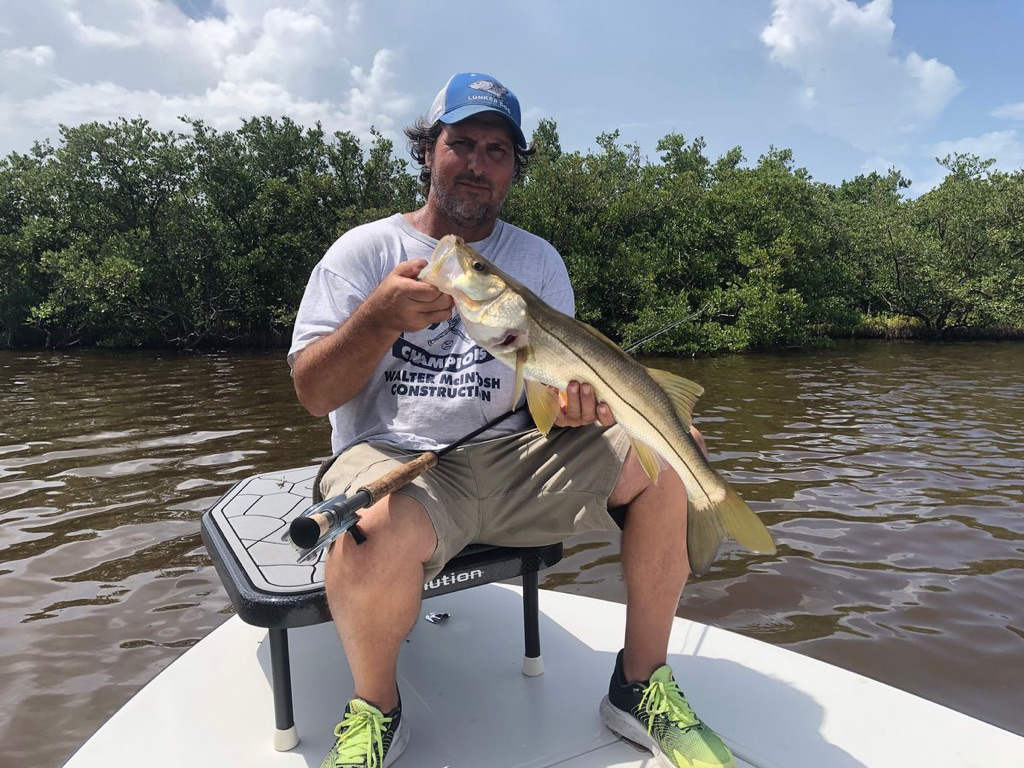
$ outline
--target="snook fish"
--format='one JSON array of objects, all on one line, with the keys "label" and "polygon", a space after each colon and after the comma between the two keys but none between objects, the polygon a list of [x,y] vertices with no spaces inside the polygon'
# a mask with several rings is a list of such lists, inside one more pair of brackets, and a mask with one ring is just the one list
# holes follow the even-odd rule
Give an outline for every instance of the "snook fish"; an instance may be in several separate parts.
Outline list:
[{"label": "snook fish", "polygon": [[525,383],[529,410],[539,431],[546,435],[560,412],[558,395],[545,384],[564,392],[571,380],[589,383],[597,400],[606,402],[616,420],[631,438],[633,450],[652,482],[658,480],[660,456],[682,479],[689,501],[687,543],[690,566],[695,573],[703,573],[714,560],[722,540],[728,536],[752,552],[773,554],[776,549],[769,532],[755,514],[711,467],[689,432],[693,405],[704,389],[698,384],[665,371],[644,367],[595,329],[548,306],[527,288],[492,264],[458,237],[450,234],[441,239],[418,278],[451,295],[469,335],[497,359],[516,370],[514,402],[518,401]]}]

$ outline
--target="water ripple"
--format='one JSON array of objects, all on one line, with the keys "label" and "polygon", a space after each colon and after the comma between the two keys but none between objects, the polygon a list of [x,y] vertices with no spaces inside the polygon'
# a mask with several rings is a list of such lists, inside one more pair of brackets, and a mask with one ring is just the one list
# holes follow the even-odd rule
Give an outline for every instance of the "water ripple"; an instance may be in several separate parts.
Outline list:
[{"label": "water ripple", "polygon": [[[649,360],[701,382],[707,391],[695,410],[715,463],[771,528],[779,546],[776,556],[752,555],[728,547],[708,574],[688,586],[678,612],[845,666],[1019,732],[1019,691],[1024,689],[1024,609],[1024,345],[976,343],[951,345],[860,343],[804,354],[756,354],[698,360]],[[16,631],[0,634],[3,739],[37,765],[57,763],[162,667],[224,620],[232,609],[199,539],[197,517],[236,481],[256,472],[313,464],[329,452],[329,427],[298,407],[282,354],[186,355],[87,353],[0,353],[0,572],[4,585],[1,619]],[[545,588],[625,601],[617,541],[592,534],[567,543],[564,560],[541,576]]]}]

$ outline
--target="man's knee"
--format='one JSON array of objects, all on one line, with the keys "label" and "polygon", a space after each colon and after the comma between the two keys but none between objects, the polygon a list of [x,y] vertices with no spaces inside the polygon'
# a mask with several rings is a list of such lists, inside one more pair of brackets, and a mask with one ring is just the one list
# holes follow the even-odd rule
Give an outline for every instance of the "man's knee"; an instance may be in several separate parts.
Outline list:
[{"label": "man's knee", "polygon": [[339,577],[349,578],[356,581],[387,577],[391,573],[408,567],[413,563],[420,567],[432,555],[437,543],[433,525],[422,504],[410,497],[402,494],[392,494],[361,512],[360,527],[366,535],[366,540],[360,545],[349,535],[338,538],[328,554],[325,571],[325,581],[330,582]]},{"label": "man's knee", "polygon": [[618,480],[609,496],[608,507],[619,507],[629,505],[648,489],[667,492],[673,496],[678,496],[681,503],[685,504],[686,498],[682,483],[675,471],[663,462],[659,462],[660,468],[657,483],[653,482],[643,468],[633,449],[630,448]]},{"label": "man's knee", "polygon": [[630,448],[617,481],[608,499],[608,507],[620,507],[629,505],[644,491],[653,484],[643,469],[633,449]]}]

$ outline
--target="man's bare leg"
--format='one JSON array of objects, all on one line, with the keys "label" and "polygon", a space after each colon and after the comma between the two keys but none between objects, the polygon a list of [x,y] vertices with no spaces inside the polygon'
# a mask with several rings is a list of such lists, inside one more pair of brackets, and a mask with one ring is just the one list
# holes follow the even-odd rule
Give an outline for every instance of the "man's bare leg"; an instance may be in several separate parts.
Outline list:
[{"label": "man's bare leg", "polygon": [[356,696],[387,712],[398,705],[396,676],[399,649],[418,616],[424,580],[423,566],[436,548],[436,535],[431,522],[421,504],[406,495],[393,494],[362,512],[361,526],[368,538],[361,546],[347,535],[336,541],[325,566],[325,586],[332,617],[342,643],[353,677]]},{"label": "man's bare leg", "polygon": [[[682,483],[673,470],[663,466],[657,484],[651,482],[631,449],[608,501],[610,507],[629,505],[620,548],[627,589],[627,617],[624,648],[624,672],[629,681],[647,680],[654,670],[666,661],[668,641],[678,602],[689,573],[686,545],[686,494]],[[606,404],[597,402],[592,388],[587,383],[569,382],[565,396],[565,405],[555,422],[558,426],[579,426],[596,420],[606,427],[614,423],[613,415]],[[703,437],[691,426],[691,434],[706,455]]]},{"label": "man's bare leg", "polygon": [[690,572],[686,551],[686,498],[684,486],[672,469],[662,466],[657,485],[650,481],[630,450],[619,480],[609,499],[609,506],[629,505],[622,537],[621,554],[627,590],[627,614],[623,662],[625,678],[630,681],[647,680],[654,670],[666,662],[669,637],[681,593]]}]

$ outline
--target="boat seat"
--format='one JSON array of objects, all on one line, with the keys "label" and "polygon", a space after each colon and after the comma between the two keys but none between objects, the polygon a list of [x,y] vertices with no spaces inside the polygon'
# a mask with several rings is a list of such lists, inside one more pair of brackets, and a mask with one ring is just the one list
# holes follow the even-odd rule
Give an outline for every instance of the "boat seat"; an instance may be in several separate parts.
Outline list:
[{"label": "boat seat", "polygon": [[[238,616],[248,624],[267,628],[270,645],[276,724],[274,743],[278,750],[289,750],[298,743],[293,714],[287,630],[331,621],[323,583],[323,553],[313,562],[297,564],[297,549],[284,537],[292,520],[310,505],[318,466],[258,474],[238,482],[201,516],[201,535]],[[501,580],[522,577],[525,647],[522,672],[530,677],[543,673],[539,639],[538,604],[538,570],[556,564],[562,557],[562,543],[524,549],[471,544],[448,562],[440,574],[424,585],[423,599]]]}]

